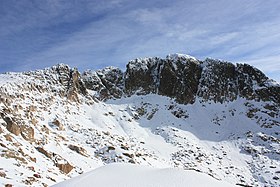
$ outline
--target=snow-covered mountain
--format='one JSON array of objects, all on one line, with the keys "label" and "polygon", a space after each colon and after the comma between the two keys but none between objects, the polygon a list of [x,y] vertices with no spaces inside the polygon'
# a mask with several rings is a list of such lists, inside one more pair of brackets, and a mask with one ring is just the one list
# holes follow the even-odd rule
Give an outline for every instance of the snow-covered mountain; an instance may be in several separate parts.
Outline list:
[{"label": "snow-covered mountain", "polygon": [[220,60],[208,59],[201,61],[187,55],[174,54],[162,59],[158,57],[138,59],[129,62],[125,71],[112,67],[96,71],[90,70],[80,73],[77,69],[61,64],[42,70],[19,73],[8,73],[0,75],[0,176],[0,185],[29,186],[49,186],[113,162],[129,163],[157,168],[180,168],[203,173],[223,182],[245,186],[280,186],[280,85],[267,77],[259,70],[247,64],[234,64]]}]

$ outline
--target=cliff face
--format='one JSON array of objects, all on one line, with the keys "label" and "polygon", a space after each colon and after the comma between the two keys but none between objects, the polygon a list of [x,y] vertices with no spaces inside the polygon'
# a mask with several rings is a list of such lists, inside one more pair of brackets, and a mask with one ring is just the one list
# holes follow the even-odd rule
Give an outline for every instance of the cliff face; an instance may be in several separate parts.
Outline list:
[{"label": "cliff face", "polygon": [[170,97],[175,99],[178,103],[189,104],[194,103],[197,99],[205,101],[210,100],[221,103],[236,100],[239,96],[251,100],[253,99],[266,101],[270,100],[280,104],[280,95],[279,97],[280,89],[279,85],[270,80],[259,70],[247,64],[239,64],[235,65],[231,63],[223,61],[211,59],[207,59],[203,62],[187,55],[168,55],[165,60],[156,57],[152,58],[134,59],[127,64],[125,73],[115,68],[109,68],[92,73],[85,73],[82,78],[86,84],[87,88],[95,91],[99,90],[101,99],[113,98],[119,98],[124,95],[130,96],[134,94],[141,95],[152,93]]},{"label": "cliff face", "polygon": [[177,56],[170,55],[165,59],[153,58],[143,59],[141,60],[137,59],[131,62],[127,65],[127,69],[125,73],[125,93],[130,95],[135,93],[140,94],[154,93],[174,98],[181,103],[193,103],[195,100],[196,93],[198,89],[198,86],[201,75],[201,69],[200,62],[195,59],[184,56],[179,57]]}]

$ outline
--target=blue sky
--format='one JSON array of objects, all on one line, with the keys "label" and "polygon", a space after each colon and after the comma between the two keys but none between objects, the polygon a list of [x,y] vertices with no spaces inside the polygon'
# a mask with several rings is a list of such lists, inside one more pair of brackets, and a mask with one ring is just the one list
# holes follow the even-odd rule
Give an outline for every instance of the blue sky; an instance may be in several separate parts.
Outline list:
[{"label": "blue sky", "polygon": [[280,82],[280,0],[274,0],[233,0],[229,1],[223,0],[152,0],[148,1],[138,0],[46,0],[0,0],[0,72],[33,70],[51,66],[58,63],[65,63],[82,71],[86,69],[97,69],[112,65],[124,69],[127,62],[132,59],[139,57],[156,56],[163,57],[171,53],[186,53],[202,60],[207,57],[217,58],[233,62],[246,62],[260,69],[270,77]]}]

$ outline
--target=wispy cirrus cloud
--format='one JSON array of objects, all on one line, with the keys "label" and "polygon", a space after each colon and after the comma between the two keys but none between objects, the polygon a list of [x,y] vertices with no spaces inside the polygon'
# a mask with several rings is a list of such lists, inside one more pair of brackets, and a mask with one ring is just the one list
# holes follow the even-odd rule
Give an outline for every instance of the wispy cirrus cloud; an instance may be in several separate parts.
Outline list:
[{"label": "wispy cirrus cloud", "polygon": [[265,1],[259,0],[249,0],[245,2],[241,0],[225,1],[221,0],[213,1],[180,0],[170,1],[164,0],[142,1],[138,0],[132,1],[125,0],[97,1],[88,0],[78,1],[71,0],[67,1],[11,1],[7,2],[1,1],[0,20],[0,40],[3,45],[0,48],[0,53],[2,60],[0,65],[1,71],[22,70],[40,68],[61,62],[83,69],[91,68],[95,69],[110,65],[124,67],[128,60],[139,57],[148,56],[159,56],[163,57],[167,54],[177,52],[190,54],[202,59],[208,56],[237,62],[247,62],[258,67],[280,82],[280,78],[275,74],[280,74],[280,64],[278,60],[279,55],[280,29],[279,21],[280,17],[280,2],[276,0]]}]

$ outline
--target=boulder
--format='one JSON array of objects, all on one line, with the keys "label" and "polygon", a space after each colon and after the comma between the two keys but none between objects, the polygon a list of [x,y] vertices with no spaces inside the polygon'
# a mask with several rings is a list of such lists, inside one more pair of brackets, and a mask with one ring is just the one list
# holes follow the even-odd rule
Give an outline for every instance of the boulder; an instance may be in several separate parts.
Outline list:
[{"label": "boulder", "polygon": [[5,178],[6,178],[6,173],[1,171],[0,172],[0,177]]},{"label": "boulder", "polygon": [[75,145],[70,145],[72,144],[68,145],[68,148],[72,150],[73,151],[77,152],[77,153],[82,155],[86,157],[88,157],[87,151],[83,148]]},{"label": "boulder", "polygon": [[62,172],[66,174],[70,173],[71,171],[74,167],[70,164],[67,162],[68,163],[63,164],[65,163],[61,164],[56,164],[56,165],[60,170]]},{"label": "boulder", "polygon": [[38,147],[35,149],[44,155],[49,158],[52,158],[53,154],[52,153],[47,151],[43,148],[42,147]]},{"label": "boulder", "polygon": [[52,123],[56,126],[57,126],[59,131],[64,130],[64,127],[62,123],[57,119],[55,119]]},{"label": "boulder", "polygon": [[5,121],[7,125],[6,127],[8,131],[18,136],[21,132],[21,130],[20,126],[15,123],[11,118],[7,117],[5,117],[4,120]]},{"label": "boulder", "polygon": [[22,125],[20,128],[21,132],[21,135],[25,140],[30,141],[34,140],[34,129],[31,127],[26,125]]},{"label": "boulder", "polygon": [[66,174],[68,174],[74,167],[66,160],[59,155],[55,153],[47,151],[43,148],[41,147],[37,147],[36,150],[43,154],[47,157],[51,159],[54,163],[56,167],[58,167],[60,171]]}]

